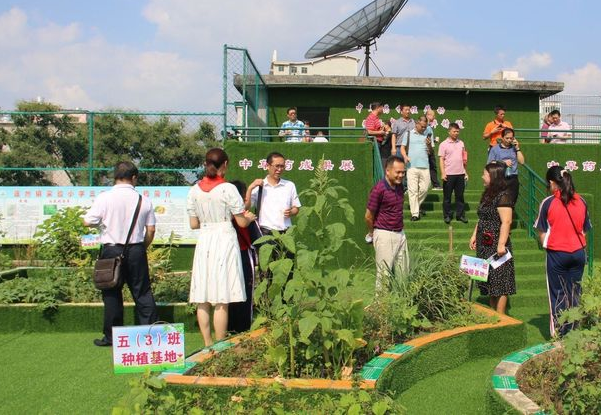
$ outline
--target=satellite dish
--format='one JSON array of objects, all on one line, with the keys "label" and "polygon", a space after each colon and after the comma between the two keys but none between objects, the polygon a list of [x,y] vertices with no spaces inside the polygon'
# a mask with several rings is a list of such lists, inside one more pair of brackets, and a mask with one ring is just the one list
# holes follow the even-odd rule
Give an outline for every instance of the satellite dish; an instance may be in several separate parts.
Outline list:
[{"label": "satellite dish", "polygon": [[404,7],[408,0],[375,0],[345,20],[325,35],[310,48],[304,56],[308,59],[337,55],[348,51],[365,48],[365,75],[369,77],[370,46],[375,45],[375,40],[382,35],[403,7]]}]

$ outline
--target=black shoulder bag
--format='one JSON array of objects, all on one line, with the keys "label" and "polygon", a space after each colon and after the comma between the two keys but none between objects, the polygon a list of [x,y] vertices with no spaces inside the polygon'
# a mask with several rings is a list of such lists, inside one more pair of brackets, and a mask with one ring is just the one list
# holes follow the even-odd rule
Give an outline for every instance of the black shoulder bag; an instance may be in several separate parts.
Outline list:
[{"label": "black shoulder bag", "polygon": [[263,234],[259,226],[258,221],[259,216],[261,207],[262,199],[263,186],[259,186],[257,198],[256,209],[256,213],[257,219],[249,224],[248,229],[251,242],[253,245],[255,241],[263,236]]},{"label": "black shoulder bag", "polygon": [[122,285],[121,276],[121,269],[125,259],[124,254],[128,244],[139,214],[142,198],[140,194],[132,222],[121,254],[114,258],[100,259],[96,261],[93,274],[93,280],[96,288],[100,290],[109,289]]},{"label": "black shoulder bag", "polygon": [[568,215],[578,240],[581,246],[584,251],[585,257],[585,264],[588,264],[588,256],[585,247],[582,242],[579,234],[569,211],[568,207],[562,203],[564,206]]}]

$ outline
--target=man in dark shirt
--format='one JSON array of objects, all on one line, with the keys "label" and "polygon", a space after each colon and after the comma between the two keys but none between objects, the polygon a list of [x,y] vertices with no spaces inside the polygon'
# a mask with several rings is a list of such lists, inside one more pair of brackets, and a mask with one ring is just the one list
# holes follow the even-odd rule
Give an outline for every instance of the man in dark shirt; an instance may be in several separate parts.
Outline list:
[{"label": "man in dark shirt", "polygon": [[377,268],[376,285],[376,291],[381,291],[387,280],[387,275],[407,269],[408,261],[406,236],[403,231],[403,213],[404,191],[402,183],[406,171],[405,165],[402,158],[393,155],[388,158],[386,162],[385,178],[378,182],[372,189],[369,196],[365,217],[368,230],[368,238],[373,238]]}]

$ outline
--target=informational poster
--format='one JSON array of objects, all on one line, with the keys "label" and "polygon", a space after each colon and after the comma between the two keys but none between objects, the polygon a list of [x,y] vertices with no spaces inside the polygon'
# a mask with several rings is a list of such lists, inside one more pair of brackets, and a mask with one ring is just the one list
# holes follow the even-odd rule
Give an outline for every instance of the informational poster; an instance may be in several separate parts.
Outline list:
[{"label": "informational poster", "polygon": [[[97,195],[110,189],[110,187],[41,187],[0,187],[0,234],[0,242],[4,244],[16,244],[30,242],[40,224],[59,210],[66,207],[78,206],[89,208]],[[186,210],[186,201],[189,187],[185,186],[177,187],[137,187],[136,190],[149,198],[152,203],[157,221],[155,243],[163,243],[168,241],[172,232],[176,235],[178,244],[195,244],[197,239],[197,231],[190,229],[188,216]],[[94,245],[94,239],[84,239],[83,244]]]},{"label": "informational poster", "polygon": [[161,371],[171,369],[181,369],[185,367],[184,333],[184,323],[176,323],[172,324],[163,324],[132,326],[113,326],[113,350],[114,374],[145,372],[148,368],[152,371]]}]

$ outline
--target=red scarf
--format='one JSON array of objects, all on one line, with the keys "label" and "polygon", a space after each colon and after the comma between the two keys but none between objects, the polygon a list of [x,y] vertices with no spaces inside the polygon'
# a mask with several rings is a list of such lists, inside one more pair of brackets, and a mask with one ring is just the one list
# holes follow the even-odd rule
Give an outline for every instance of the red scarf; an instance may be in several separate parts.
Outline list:
[{"label": "red scarf", "polygon": [[226,183],[226,181],[223,177],[219,176],[215,176],[214,178],[210,178],[205,176],[205,177],[198,182],[198,187],[205,192],[209,192],[214,188],[219,185],[223,183]]}]

